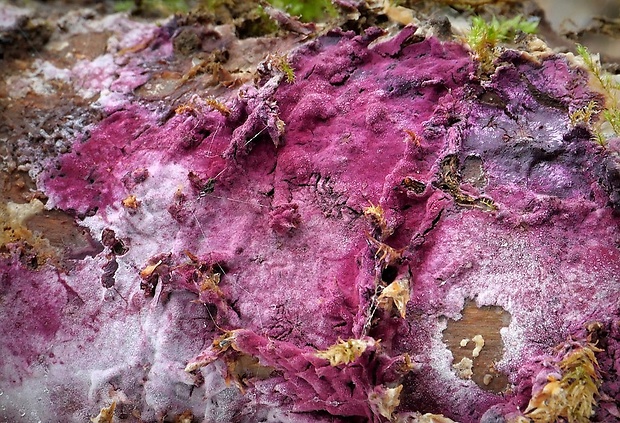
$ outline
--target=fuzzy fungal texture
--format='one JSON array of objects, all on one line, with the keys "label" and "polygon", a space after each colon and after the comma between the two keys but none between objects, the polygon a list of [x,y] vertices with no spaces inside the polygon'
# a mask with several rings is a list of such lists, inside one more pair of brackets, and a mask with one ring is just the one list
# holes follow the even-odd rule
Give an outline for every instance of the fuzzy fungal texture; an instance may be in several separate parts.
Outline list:
[{"label": "fuzzy fungal texture", "polygon": [[[180,23],[173,20],[159,27],[133,23],[116,16],[107,25],[126,34],[100,56],[83,59],[67,71],[38,62],[39,81],[60,79],[85,98],[97,94],[101,120],[76,138],[69,151],[49,160],[36,180],[47,199],[45,207],[70,213],[102,247],[62,268],[50,260],[39,266],[26,266],[17,240],[4,244],[0,261],[0,421],[87,421],[324,422],[446,421],[471,422],[544,421],[545,395],[557,394],[559,416],[570,421],[571,378],[586,377],[593,402],[577,404],[587,420],[591,409],[601,421],[619,418],[620,282],[618,152],[595,145],[587,129],[570,125],[569,111],[585,106],[598,96],[587,87],[588,74],[557,54],[535,59],[523,52],[506,50],[489,79],[480,79],[472,55],[461,43],[420,36],[411,25],[390,37],[373,27],[360,35],[337,30],[297,44],[286,56],[260,63],[254,81],[219,88],[221,96],[210,98],[198,91],[182,105],[172,103],[184,80],[170,88],[158,66],[176,54],[172,45]],[[510,324],[501,332],[506,352],[495,368],[509,377],[513,389],[497,395],[457,376],[442,337],[448,319],[458,319],[464,304],[473,298],[479,306],[500,306],[511,314]],[[230,47],[224,27],[203,38]],[[572,336],[584,338],[583,343],[552,350]],[[31,81],[24,75],[12,87],[16,96]],[[135,91],[150,84],[149,99]],[[171,91],[154,101],[157,89]]]}]

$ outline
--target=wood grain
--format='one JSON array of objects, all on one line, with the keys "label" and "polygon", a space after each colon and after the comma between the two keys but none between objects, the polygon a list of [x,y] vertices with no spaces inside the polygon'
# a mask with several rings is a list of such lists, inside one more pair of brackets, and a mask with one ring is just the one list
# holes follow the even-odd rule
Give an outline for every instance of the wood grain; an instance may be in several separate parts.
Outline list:
[{"label": "wood grain", "polygon": [[[496,371],[494,364],[502,358],[504,351],[504,346],[500,334],[500,329],[509,325],[511,315],[500,307],[477,307],[473,301],[469,301],[465,306],[462,313],[463,317],[459,321],[450,320],[444,334],[444,342],[453,354],[454,359],[453,363],[459,363],[464,356],[473,360],[473,370],[472,380],[484,390],[495,392],[503,392],[508,386],[507,376]],[[477,358],[471,355],[475,345],[474,341],[469,341],[465,347],[460,346],[462,339],[471,339],[477,335],[481,335],[485,343]],[[488,385],[484,383],[486,374],[487,378]]]}]

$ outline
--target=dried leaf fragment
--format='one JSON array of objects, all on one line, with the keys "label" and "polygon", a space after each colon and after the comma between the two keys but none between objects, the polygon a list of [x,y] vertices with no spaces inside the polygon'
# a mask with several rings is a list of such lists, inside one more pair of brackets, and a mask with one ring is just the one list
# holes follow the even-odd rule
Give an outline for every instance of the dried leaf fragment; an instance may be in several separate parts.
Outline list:
[{"label": "dried leaf fragment", "polygon": [[401,278],[389,284],[381,293],[378,298],[378,306],[390,312],[393,306],[398,310],[402,318],[405,318],[406,314],[406,306],[410,299],[410,286],[408,278]]},{"label": "dried leaf fragment", "polygon": [[192,423],[193,418],[193,414],[191,410],[187,410],[175,417],[175,423]]},{"label": "dried leaf fragment", "polygon": [[185,372],[192,372],[213,362],[223,353],[227,351],[231,345],[236,351],[235,340],[237,330],[229,331],[218,337],[213,340],[212,344],[191,360],[188,363],[185,368]]},{"label": "dried leaf fragment", "polygon": [[122,203],[123,207],[130,209],[135,210],[140,206],[140,202],[138,201],[136,196],[132,194],[133,195],[130,195],[126,198],[122,200]]},{"label": "dried leaf fragment", "polygon": [[218,350],[219,352],[223,352],[227,350],[231,345],[235,349],[237,349],[235,345],[235,339],[237,331],[233,330],[234,331],[229,331],[225,333],[221,336],[214,339],[213,344],[214,349]]},{"label": "dried leaf fragment", "polygon": [[380,415],[388,419],[392,420],[392,416],[396,408],[400,403],[400,394],[403,388],[402,384],[394,388],[388,388],[381,386],[376,387],[369,395],[369,401],[371,405]]},{"label": "dried leaf fragment", "polygon": [[245,389],[248,385],[248,380],[253,379],[261,379],[261,380],[269,378],[275,370],[273,367],[261,365],[258,358],[250,355],[241,353],[232,357],[224,357],[227,367],[225,380],[228,385],[232,381],[242,393],[245,392]]},{"label": "dried leaf fragment", "polygon": [[143,269],[140,272],[140,277],[143,279],[148,279],[153,273],[157,268],[158,266],[162,264],[162,260],[159,260],[157,263],[147,266]]},{"label": "dried leaf fragment", "polygon": [[371,236],[367,234],[367,238],[370,245],[376,248],[375,257],[378,261],[381,266],[386,267],[395,263],[402,258],[402,254],[406,247],[402,249],[397,250],[390,246],[377,240]]},{"label": "dried leaf fragment", "polygon": [[112,423],[114,414],[114,411],[116,406],[116,402],[114,401],[113,401],[110,406],[101,409],[99,414],[95,417],[90,419],[92,423]]},{"label": "dried leaf fragment", "polygon": [[394,232],[388,227],[387,221],[385,217],[383,208],[379,205],[374,206],[371,202],[371,205],[363,209],[363,214],[368,220],[374,228],[378,230],[380,234],[380,239],[383,240]]},{"label": "dried leaf fragment", "polygon": [[375,345],[375,341],[370,338],[366,339],[350,339],[346,341],[339,339],[337,343],[326,350],[316,352],[315,355],[320,358],[328,360],[332,366],[337,366],[341,364],[348,364],[361,356],[369,346]]},{"label": "dried leaf fragment", "polygon": [[200,283],[200,292],[209,291],[213,291],[218,295],[222,295],[222,290],[218,287],[221,279],[221,273],[206,273]]}]

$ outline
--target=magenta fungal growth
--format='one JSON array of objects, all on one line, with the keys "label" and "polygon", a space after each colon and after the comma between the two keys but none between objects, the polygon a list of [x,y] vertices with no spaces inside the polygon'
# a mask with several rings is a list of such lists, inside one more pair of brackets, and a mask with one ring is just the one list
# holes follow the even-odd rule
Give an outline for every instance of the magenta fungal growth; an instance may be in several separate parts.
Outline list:
[{"label": "magenta fungal growth", "polygon": [[[342,422],[361,421],[412,421],[414,412],[441,414],[457,422],[496,422],[524,411],[531,396],[551,349],[571,336],[586,339],[585,323],[598,320],[601,352],[596,354],[603,379],[596,419],[616,417],[619,325],[620,266],[617,167],[618,153],[594,145],[586,128],[570,126],[569,110],[586,105],[598,96],[587,87],[587,74],[558,54],[535,59],[522,52],[507,50],[488,81],[476,76],[477,65],[462,43],[419,36],[411,25],[390,37],[376,27],[359,34],[340,30],[295,45],[289,56],[296,80],[289,83],[278,68],[262,64],[255,82],[221,91],[221,106],[209,107],[200,96],[181,110],[167,99],[156,102],[129,95],[132,86],[156,78],[154,64],[173,55],[170,34],[176,30],[174,20],[155,31],[149,45],[121,64],[107,89],[117,94],[104,109],[104,117],[38,177],[38,186],[49,199],[46,206],[72,213],[105,248],[60,270],[51,261],[34,271],[23,265],[16,254],[2,255],[0,289],[2,417],[8,421],[50,421],[60,415],[67,421],[84,421],[115,401],[115,415],[134,421],[164,421],[189,412],[196,421]],[[469,298],[479,305],[497,305],[511,313],[511,324],[501,332],[506,354],[496,365],[516,388],[510,393],[496,394],[458,377],[451,367],[451,354],[441,340],[447,318],[457,318]]]}]

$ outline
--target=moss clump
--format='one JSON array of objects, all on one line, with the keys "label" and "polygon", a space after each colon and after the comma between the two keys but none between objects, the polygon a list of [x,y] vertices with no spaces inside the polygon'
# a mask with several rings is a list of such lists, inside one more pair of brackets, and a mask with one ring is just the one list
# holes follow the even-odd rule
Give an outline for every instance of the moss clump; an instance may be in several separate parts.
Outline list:
[{"label": "moss clump", "polygon": [[113,5],[114,10],[118,12],[130,12],[135,15],[150,17],[162,17],[177,13],[181,13],[188,12],[191,8],[191,2],[186,0],[116,0]]},{"label": "moss clump", "polygon": [[532,20],[524,19],[520,14],[510,19],[498,18],[494,17],[490,22],[485,21],[482,17],[477,16],[473,17],[471,29],[465,40],[470,47],[475,57],[479,60],[482,73],[487,74],[491,73],[494,69],[493,62],[498,55],[497,48],[498,44],[510,41],[519,33],[531,34],[536,32],[538,22]]},{"label": "moss clump", "polygon": [[555,422],[560,418],[564,418],[570,423],[585,423],[590,421],[590,417],[593,415],[601,379],[598,370],[598,363],[593,352],[600,350],[590,344],[582,347],[577,346],[565,354],[558,365],[562,375],[560,379],[550,376],[548,382],[543,389],[532,397],[525,413],[534,423],[550,423]]},{"label": "moss clump", "polygon": [[[620,111],[618,97],[620,90],[620,85],[611,74],[603,70],[598,53],[597,55],[591,54],[585,46],[577,44],[576,50],[583,63],[593,77],[595,88],[605,96],[605,102],[602,112],[603,119],[593,130],[595,139],[600,145],[605,146],[608,138],[620,135]],[[573,119],[571,115],[571,123]]]},{"label": "moss clump", "polygon": [[284,76],[287,83],[294,83],[296,78],[295,75],[294,70],[286,54],[280,54],[276,53],[268,56],[268,60],[274,68],[282,72]]},{"label": "moss clump", "polygon": [[281,9],[294,16],[299,16],[303,22],[322,21],[337,16],[337,11],[330,0],[269,0],[269,3],[275,7]]}]

